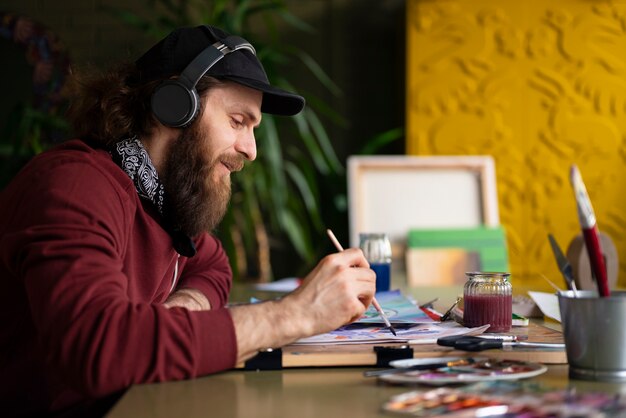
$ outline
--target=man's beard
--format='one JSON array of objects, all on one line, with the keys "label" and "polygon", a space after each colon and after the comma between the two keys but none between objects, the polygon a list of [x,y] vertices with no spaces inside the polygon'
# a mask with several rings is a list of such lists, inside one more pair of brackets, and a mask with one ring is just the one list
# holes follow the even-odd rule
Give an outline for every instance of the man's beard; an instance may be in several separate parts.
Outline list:
[{"label": "man's beard", "polygon": [[219,224],[226,212],[231,194],[230,177],[226,176],[217,183],[212,182],[215,177],[213,173],[224,157],[218,155],[214,161],[206,161],[205,157],[206,153],[203,144],[203,137],[194,126],[184,129],[172,147],[166,162],[162,180],[166,194],[166,201],[165,216],[170,225],[191,237],[195,237],[201,233],[211,231]]}]

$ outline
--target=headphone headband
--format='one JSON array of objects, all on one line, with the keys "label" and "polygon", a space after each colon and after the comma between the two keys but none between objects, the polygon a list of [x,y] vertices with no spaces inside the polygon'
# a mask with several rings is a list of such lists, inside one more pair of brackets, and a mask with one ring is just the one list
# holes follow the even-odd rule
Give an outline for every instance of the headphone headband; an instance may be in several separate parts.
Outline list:
[{"label": "headphone headband", "polygon": [[218,41],[206,48],[190,62],[180,75],[181,82],[185,83],[188,88],[194,88],[197,83],[204,74],[214,65],[226,55],[241,49],[246,49],[256,56],[256,51],[252,45],[243,38],[236,36],[230,36],[222,41]]}]

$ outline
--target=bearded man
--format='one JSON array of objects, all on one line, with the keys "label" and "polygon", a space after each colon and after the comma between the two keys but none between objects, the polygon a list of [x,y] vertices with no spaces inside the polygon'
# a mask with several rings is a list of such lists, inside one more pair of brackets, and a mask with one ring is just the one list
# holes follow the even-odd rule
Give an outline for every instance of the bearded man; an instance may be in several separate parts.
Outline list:
[{"label": "bearded man", "polygon": [[185,379],[226,370],[256,354],[262,348],[283,346],[300,338],[329,331],[360,317],[373,298],[376,278],[359,249],[351,249],[322,258],[296,291],[277,301],[233,307],[226,306],[232,279],[228,261],[220,243],[211,233],[226,211],[230,195],[230,176],[256,157],[254,130],[261,122],[262,112],[286,116],[298,114],[304,106],[304,98],[271,86],[251,44],[209,25],[175,30],[134,62],[100,75],[75,77],[76,91],[69,114],[77,137],[35,157],[0,194],[0,278],[4,299],[0,307],[0,410],[11,416],[84,416],[102,412],[125,389],[134,384]]}]

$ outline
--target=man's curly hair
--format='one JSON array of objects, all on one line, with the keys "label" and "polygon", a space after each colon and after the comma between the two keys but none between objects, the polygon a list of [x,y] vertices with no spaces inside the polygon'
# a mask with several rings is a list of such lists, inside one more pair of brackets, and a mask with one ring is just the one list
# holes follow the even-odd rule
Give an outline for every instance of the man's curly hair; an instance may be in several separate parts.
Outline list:
[{"label": "man's curly hair", "polygon": [[[73,73],[69,83],[70,105],[67,116],[77,137],[93,140],[104,145],[109,146],[131,135],[145,136],[150,135],[157,121],[152,114],[150,103],[153,91],[164,79],[159,79],[141,83],[133,82],[139,79],[139,73],[133,63],[124,63],[104,72],[88,71]],[[206,76],[200,80],[196,86],[199,95],[201,96],[214,86],[220,84],[219,80]]]}]

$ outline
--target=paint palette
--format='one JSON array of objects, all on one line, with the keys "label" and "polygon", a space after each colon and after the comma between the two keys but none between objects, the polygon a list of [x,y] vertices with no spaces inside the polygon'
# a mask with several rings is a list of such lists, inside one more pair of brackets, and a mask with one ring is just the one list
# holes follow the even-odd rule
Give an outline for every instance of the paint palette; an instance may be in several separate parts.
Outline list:
[{"label": "paint palette", "polygon": [[382,409],[387,412],[418,417],[438,417],[455,418],[476,417],[561,418],[623,416],[626,411],[626,396],[596,392],[586,393],[577,393],[571,390],[552,390],[540,387],[508,386],[499,386],[502,382],[491,382],[492,386],[488,384],[479,384],[461,389],[447,388],[439,388],[421,391],[413,391],[394,396],[383,405]]},{"label": "paint palette", "polygon": [[[547,371],[547,367],[541,364],[519,361],[476,357],[474,363],[468,365],[438,368],[433,370],[418,370],[380,376],[379,379],[389,383],[404,384],[445,385],[454,384],[464,384],[488,381],[507,380],[516,380],[536,376]],[[424,363],[424,359],[404,359],[390,362],[391,367],[404,368]]]}]

